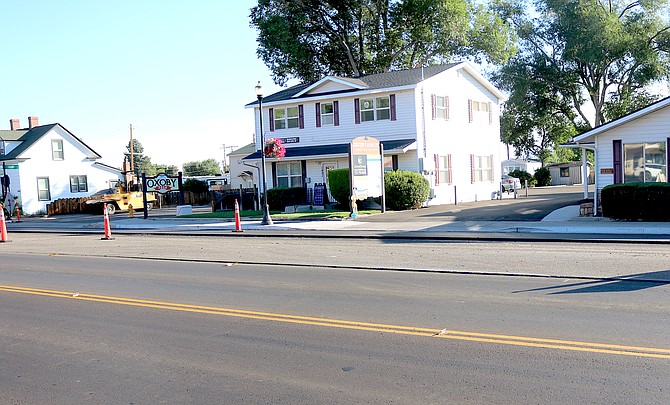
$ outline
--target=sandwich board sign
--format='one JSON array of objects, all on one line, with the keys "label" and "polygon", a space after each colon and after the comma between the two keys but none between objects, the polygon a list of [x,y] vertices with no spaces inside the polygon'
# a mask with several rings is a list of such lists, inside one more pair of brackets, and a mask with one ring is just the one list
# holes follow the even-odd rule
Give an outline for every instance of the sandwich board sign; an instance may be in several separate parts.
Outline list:
[{"label": "sandwich board sign", "polygon": [[355,200],[363,200],[369,197],[384,197],[384,189],[382,147],[380,141],[372,137],[364,137],[355,138],[351,141],[349,149],[351,195],[352,209],[352,216],[355,216]]}]

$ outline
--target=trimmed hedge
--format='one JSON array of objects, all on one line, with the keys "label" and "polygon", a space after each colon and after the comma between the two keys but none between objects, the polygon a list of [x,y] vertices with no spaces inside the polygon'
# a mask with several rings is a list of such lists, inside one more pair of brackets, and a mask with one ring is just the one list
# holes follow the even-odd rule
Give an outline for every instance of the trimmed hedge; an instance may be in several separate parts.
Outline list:
[{"label": "trimmed hedge", "polygon": [[297,187],[285,188],[278,187],[267,190],[267,200],[270,210],[283,210],[286,206],[299,205],[304,204],[306,200],[306,189],[302,187]]},{"label": "trimmed hedge", "polygon": [[670,183],[627,183],[625,184],[615,184],[607,186],[601,191],[601,203],[603,216],[614,219],[625,220],[670,221]]},{"label": "trimmed hedge", "polygon": [[414,208],[419,208],[428,198],[430,194],[430,182],[419,173],[408,171],[393,171],[385,174],[385,182],[386,206],[393,210],[404,210]]},{"label": "trimmed hedge", "polygon": [[350,188],[349,170],[347,167],[342,169],[333,169],[328,172],[328,177],[330,192],[332,196],[340,206],[349,206]]}]

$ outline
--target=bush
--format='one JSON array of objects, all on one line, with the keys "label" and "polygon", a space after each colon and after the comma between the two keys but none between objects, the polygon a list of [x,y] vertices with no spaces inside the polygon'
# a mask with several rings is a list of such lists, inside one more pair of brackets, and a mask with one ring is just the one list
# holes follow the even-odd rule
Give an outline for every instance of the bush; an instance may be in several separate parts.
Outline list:
[{"label": "bush", "polygon": [[535,181],[537,186],[547,186],[551,184],[551,177],[550,172],[548,168],[543,167],[536,170],[534,176]]},{"label": "bush", "polygon": [[282,210],[287,206],[292,206],[304,204],[306,201],[306,189],[302,187],[298,187],[284,188],[278,187],[267,190],[267,201],[271,210]]},{"label": "bush", "polygon": [[194,193],[204,193],[209,191],[209,188],[207,182],[196,179],[188,179],[183,182],[183,187],[184,191],[190,191]]},{"label": "bush", "polygon": [[332,196],[340,206],[349,206],[350,192],[349,168],[344,168],[342,169],[336,169],[328,171],[328,177],[330,192]]},{"label": "bush", "polygon": [[670,212],[667,208],[670,204],[670,183],[629,183],[625,184],[617,184],[606,186],[601,193],[602,216],[614,219],[627,220],[670,221]]},{"label": "bush", "polygon": [[520,180],[522,186],[524,186],[526,181],[527,181],[529,187],[535,185],[535,180],[532,175],[528,172],[524,170],[515,170],[507,174],[512,177],[517,178]]},{"label": "bush", "polygon": [[393,171],[385,174],[385,183],[386,203],[387,207],[393,210],[404,210],[412,208],[418,208],[428,199],[430,191],[430,183],[421,174],[408,171]]}]

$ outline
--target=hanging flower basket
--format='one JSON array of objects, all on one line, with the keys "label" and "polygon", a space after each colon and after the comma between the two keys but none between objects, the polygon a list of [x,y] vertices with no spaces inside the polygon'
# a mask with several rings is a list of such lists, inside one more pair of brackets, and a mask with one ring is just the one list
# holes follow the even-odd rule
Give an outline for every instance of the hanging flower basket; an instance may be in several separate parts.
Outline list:
[{"label": "hanging flower basket", "polygon": [[280,138],[271,138],[266,141],[264,151],[266,158],[273,158],[280,159],[284,157],[286,152],[286,149],[282,142]]}]

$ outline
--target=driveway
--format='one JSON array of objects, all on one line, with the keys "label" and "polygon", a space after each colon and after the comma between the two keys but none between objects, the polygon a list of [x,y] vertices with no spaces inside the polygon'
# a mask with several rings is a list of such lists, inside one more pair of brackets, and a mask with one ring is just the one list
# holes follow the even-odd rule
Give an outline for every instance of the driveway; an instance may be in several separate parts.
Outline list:
[{"label": "driveway", "polygon": [[502,200],[489,200],[451,205],[432,206],[415,210],[395,212],[387,211],[390,215],[369,216],[364,219],[368,222],[377,222],[400,221],[404,222],[421,221],[434,221],[442,219],[447,221],[539,221],[554,210],[571,205],[578,205],[583,198],[583,186],[562,186],[538,188],[529,188],[527,198],[524,190],[520,190],[517,200],[507,194]]}]

